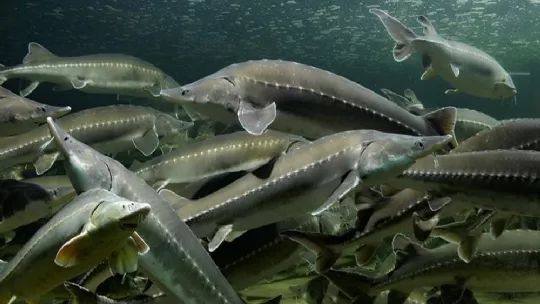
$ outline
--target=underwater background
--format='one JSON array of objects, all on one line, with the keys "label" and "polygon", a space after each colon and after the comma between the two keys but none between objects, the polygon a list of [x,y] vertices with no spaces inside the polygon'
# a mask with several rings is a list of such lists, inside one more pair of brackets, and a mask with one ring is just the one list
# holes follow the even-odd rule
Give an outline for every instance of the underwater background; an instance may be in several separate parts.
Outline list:
[{"label": "underwater background", "polygon": [[[400,93],[406,88],[412,88],[428,108],[449,105],[476,109],[500,119],[514,117],[538,117],[540,113],[540,90],[537,86],[540,73],[540,0],[459,0],[453,1],[389,0],[385,1],[315,0],[154,0],[120,1],[50,0],[30,1],[2,0],[0,6],[1,63],[8,66],[20,63],[27,51],[28,43],[35,40],[59,56],[73,56],[96,53],[122,53],[139,57],[156,65],[182,84],[191,82],[233,63],[264,58],[295,61],[319,67],[349,78],[377,92],[383,87]],[[420,54],[415,54],[405,62],[395,63],[391,53],[393,43],[376,17],[367,12],[371,7],[379,7],[390,12],[420,34],[420,28],[415,16],[424,14],[432,20],[438,32],[445,38],[458,40],[482,49],[499,61],[506,70],[526,74],[513,76],[518,92],[516,105],[509,100],[502,102],[479,99],[465,95],[443,95],[448,86],[441,78],[421,82],[422,67]],[[50,85],[42,85],[32,96],[37,100],[54,105],[69,104],[76,109],[118,102],[114,96],[90,95],[77,92],[52,92]],[[10,81],[6,87],[18,91],[19,81]]]}]

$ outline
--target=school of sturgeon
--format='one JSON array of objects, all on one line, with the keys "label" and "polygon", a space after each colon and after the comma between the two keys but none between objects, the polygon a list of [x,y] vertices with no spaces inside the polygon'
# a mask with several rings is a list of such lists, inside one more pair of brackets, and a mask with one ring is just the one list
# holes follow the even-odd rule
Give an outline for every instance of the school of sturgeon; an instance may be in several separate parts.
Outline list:
[{"label": "school of sturgeon", "polygon": [[[96,54],[63,58],[32,41],[21,64],[0,68],[0,84],[17,78],[31,82],[18,95],[0,86],[0,304],[26,303],[127,304],[150,303],[367,303],[481,303],[479,299],[496,299],[507,293],[525,299],[540,291],[540,231],[532,219],[540,216],[540,119],[526,118],[499,120],[477,110],[453,107],[431,108],[407,88],[402,95],[385,88],[378,88],[383,94],[329,71],[297,62],[264,59],[231,64],[201,79],[182,86],[157,67],[141,59],[123,54]],[[440,76],[454,87],[445,94],[462,93],[489,99],[511,99],[518,93],[510,75],[495,59],[480,49],[442,37],[425,15],[417,18],[424,32],[419,36],[387,12],[371,7],[373,23],[383,22],[378,36],[387,32],[396,44],[393,51],[395,61],[405,61],[414,51],[421,54],[424,71],[422,81]],[[55,90],[77,90],[87,93],[147,98],[146,105],[113,104],[76,110],[75,104],[60,106],[44,105],[27,97],[43,82],[55,84]]]}]

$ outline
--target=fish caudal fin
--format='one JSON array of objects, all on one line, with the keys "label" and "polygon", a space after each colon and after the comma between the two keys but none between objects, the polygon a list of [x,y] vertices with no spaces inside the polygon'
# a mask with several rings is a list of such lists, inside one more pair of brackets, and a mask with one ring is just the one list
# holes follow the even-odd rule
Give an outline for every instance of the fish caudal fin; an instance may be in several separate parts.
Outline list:
[{"label": "fish caudal fin", "polygon": [[375,8],[371,8],[370,12],[378,17],[381,21],[389,34],[396,43],[393,50],[394,59],[398,62],[404,61],[412,54],[413,48],[411,42],[417,37],[415,33],[403,24],[398,20],[390,15],[385,11]]},{"label": "fish caudal fin", "polygon": [[454,107],[446,107],[431,112],[422,116],[439,132],[440,135],[451,135],[452,137],[451,145],[454,147],[458,146],[454,130],[455,128],[457,116],[457,109]]}]

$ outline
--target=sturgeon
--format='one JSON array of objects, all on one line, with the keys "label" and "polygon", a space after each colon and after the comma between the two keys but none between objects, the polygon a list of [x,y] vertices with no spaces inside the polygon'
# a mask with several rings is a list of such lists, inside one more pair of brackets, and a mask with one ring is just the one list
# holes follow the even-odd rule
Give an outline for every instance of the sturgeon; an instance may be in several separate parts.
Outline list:
[{"label": "sturgeon", "polygon": [[57,188],[47,189],[35,184],[20,181],[10,180],[0,180],[0,234],[6,235],[8,239],[14,237],[13,230],[41,219],[49,217],[55,214],[59,209],[72,200],[75,195],[70,188]]},{"label": "sturgeon", "polygon": [[[436,200],[428,194],[410,189],[405,189],[367,209],[361,209],[358,213],[358,222],[361,226],[340,235],[329,235],[298,231],[289,231],[282,234],[306,247],[315,254],[316,263],[315,268],[317,272],[322,273],[330,269],[341,256],[355,256],[357,264],[364,265],[372,259],[377,248],[382,244],[384,240],[399,233],[409,236],[413,236],[422,241],[428,237],[430,232],[438,222],[437,211],[427,208],[428,202]],[[446,198],[439,198],[443,202],[436,204],[440,206],[450,201]]]},{"label": "sturgeon", "polygon": [[36,89],[41,82],[47,82],[55,84],[58,91],[75,89],[90,93],[116,94],[139,97],[158,97],[162,89],[178,87],[176,81],[155,66],[136,57],[120,54],[98,54],[74,57],[59,57],[37,43],[31,42],[28,46],[28,53],[24,58],[22,64],[0,69],[0,84],[9,79],[16,78],[25,79],[31,81],[30,85],[21,91],[21,96],[26,96]]},{"label": "sturgeon", "polygon": [[[175,203],[182,205],[177,211],[181,218],[187,223],[197,236],[210,238],[209,248],[212,252],[226,239],[230,239],[234,234],[308,213],[319,214],[329,208],[348,194],[359,185],[365,186],[379,183],[398,174],[415,162],[417,158],[424,156],[440,149],[451,140],[451,136],[434,136],[420,137],[385,133],[373,130],[358,130],[337,133],[300,146],[288,152],[276,161],[267,178],[262,179],[252,174],[248,174],[229,185],[200,199],[191,201],[180,197]],[[171,191],[163,190],[159,193],[174,195]]]},{"label": "sturgeon", "polygon": [[178,88],[163,90],[161,95],[187,105],[215,120],[234,123],[238,121],[245,130],[252,134],[259,135],[271,125],[272,129],[294,134],[313,139],[343,131],[361,129],[373,129],[385,132],[422,136],[453,134],[455,119],[455,108],[444,108],[422,116],[417,116],[412,114],[372,91],[346,78],[318,68],[298,63],[278,60],[258,60],[234,64],[195,82]]},{"label": "sturgeon", "polygon": [[540,151],[540,119],[514,119],[503,121],[498,125],[490,129],[481,132],[463,142],[457,147],[450,152],[452,153],[473,152],[473,151],[505,149],[534,150]]},{"label": "sturgeon", "polygon": [[73,304],[147,304],[158,303],[158,299],[162,296],[161,295],[155,296],[146,296],[144,295],[131,300],[116,301],[112,299],[97,294],[77,284],[69,282],[64,283],[65,288],[69,291],[72,296],[73,300],[70,302]]},{"label": "sturgeon", "polygon": [[[7,303],[16,299],[23,299],[34,304],[40,297],[64,282],[86,272],[103,260],[109,258],[114,252],[135,250],[135,254],[149,251],[143,240],[134,231],[150,211],[150,206],[145,203],[133,202],[117,196],[105,190],[96,189],[83,193],[59,212],[35,234],[6,266],[0,274],[0,303]],[[125,262],[136,264],[137,260]]]},{"label": "sturgeon", "polygon": [[493,240],[489,233],[482,234],[478,246],[478,250],[470,263],[465,263],[456,255],[456,244],[447,244],[434,249],[425,249],[398,235],[394,241],[394,250],[400,252],[400,265],[389,275],[371,279],[351,273],[332,271],[324,275],[348,293],[365,300],[361,303],[372,303],[374,296],[385,290],[390,290],[394,300],[389,303],[396,304],[403,303],[412,290],[423,287],[436,287],[444,285],[457,285],[461,291],[468,290],[486,292],[501,292],[518,293],[539,292],[540,275],[537,270],[540,257],[540,232],[531,230],[512,230],[504,232],[498,239]]},{"label": "sturgeon", "polygon": [[[58,123],[80,140],[92,145],[103,153],[116,153],[132,149],[134,147],[144,155],[150,155],[158,146],[160,137],[176,134],[193,124],[178,120],[170,116],[147,107],[143,107],[127,105],[116,105],[89,109],[68,115],[59,119]],[[46,124],[26,133],[10,137],[0,138],[0,169],[8,168],[14,165],[33,162],[38,176],[51,168],[60,155],[54,144]]]},{"label": "sturgeon", "polygon": [[398,62],[404,61],[416,50],[422,53],[422,60],[425,71],[420,79],[425,80],[431,79],[438,75],[455,87],[446,91],[445,94],[456,94],[460,92],[479,97],[499,100],[510,99],[516,95],[517,91],[510,74],[490,55],[479,49],[461,42],[448,40],[440,36],[429,19],[425,16],[419,16],[417,20],[423,28],[424,36],[419,36],[385,11],[371,7],[370,12],[378,17],[391,37],[396,43],[393,50],[394,59]]},{"label": "sturgeon", "polygon": [[302,137],[272,131],[268,131],[260,136],[253,136],[246,132],[241,132],[216,136],[206,140],[198,142],[162,155],[143,163],[138,163],[130,168],[135,173],[157,189],[163,188],[169,184],[188,183],[211,177],[228,172],[253,170],[276,159],[295,143],[306,142]]},{"label": "sturgeon", "polygon": [[63,107],[59,107],[43,104],[20,96],[13,93],[7,89],[0,87],[0,136],[10,136],[20,134],[28,131],[46,122],[46,117],[50,116],[56,118],[63,116],[71,111],[71,107],[67,106]]},{"label": "sturgeon", "polygon": [[80,192],[96,188],[103,188],[123,197],[137,201],[144,201],[151,205],[152,211],[146,220],[136,229],[152,249],[149,253],[140,258],[139,262],[143,272],[167,294],[181,303],[242,303],[242,301],[226,280],[206,251],[187,225],[177,216],[174,210],[157,192],[134,173],[130,171],[117,161],[101,154],[95,150],[79,141],[65,131],[50,118],[48,118],[48,126],[58,148],[66,159],[65,165],[67,173],[76,191]]},{"label": "sturgeon", "polygon": [[499,210],[519,215],[530,216],[540,216],[540,199],[539,195],[540,183],[540,152],[534,151],[508,150],[495,150],[489,151],[454,153],[445,155],[429,156],[418,160],[414,165],[407,169],[398,177],[387,181],[390,185],[402,188],[411,188],[423,191],[428,191],[451,196],[453,200],[462,201],[482,208]]}]

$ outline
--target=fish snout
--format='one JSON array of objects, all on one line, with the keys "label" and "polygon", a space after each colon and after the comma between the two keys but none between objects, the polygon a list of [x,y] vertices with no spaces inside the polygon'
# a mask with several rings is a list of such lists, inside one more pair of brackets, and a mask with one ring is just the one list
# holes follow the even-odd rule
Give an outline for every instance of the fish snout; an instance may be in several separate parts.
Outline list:
[{"label": "fish snout", "polygon": [[160,93],[160,96],[164,97],[166,99],[171,101],[182,102],[194,102],[194,97],[190,88],[185,86],[181,86],[179,87],[167,89],[162,89]]},{"label": "fish snout", "polygon": [[123,216],[120,220],[120,225],[122,229],[127,230],[135,230],[141,222],[143,222],[151,210],[151,206],[146,203],[142,203],[132,202],[128,201],[123,204],[122,208],[127,211],[127,214]]},{"label": "fish snout", "polygon": [[420,138],[414,142],[414,146],[413,150],[418,157],[422,157],[447,147],[453,139],[453,135],[441,135],[439,136],[428,136]]}]

